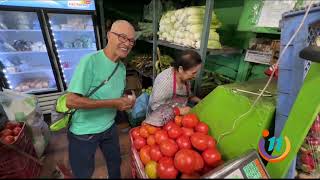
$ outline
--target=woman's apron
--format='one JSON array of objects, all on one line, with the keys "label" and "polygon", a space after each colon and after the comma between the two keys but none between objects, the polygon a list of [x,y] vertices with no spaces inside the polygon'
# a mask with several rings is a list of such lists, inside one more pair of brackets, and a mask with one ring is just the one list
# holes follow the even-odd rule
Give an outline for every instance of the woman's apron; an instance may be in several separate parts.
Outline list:
[{"label": "woman's apron", "polygon": [[175,115],[173,109],[175,107],[181,107],[185,106],[188,102],[189,97],[190,93],[189,86],[187,82],[185,84],[186,91],[187,95],[181,95],[177,94],[176,71],[174,71],[173,78],[173,94],[172,98],[168,100],[163,104],[153,111],[147,113],[146,120],[143,122],[156,126],[162,126],[174,118]]}]

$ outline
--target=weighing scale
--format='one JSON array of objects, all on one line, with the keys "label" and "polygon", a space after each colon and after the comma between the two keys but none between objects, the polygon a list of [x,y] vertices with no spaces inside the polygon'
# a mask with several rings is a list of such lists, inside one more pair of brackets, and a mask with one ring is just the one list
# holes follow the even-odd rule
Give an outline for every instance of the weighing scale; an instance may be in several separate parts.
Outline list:
[{"label": "weighing scale", "polygon": [[265,167],[258,154],[256,150],[252,150],[250,151],[239,158],[229,161],[202,176],[203,179],[221,178],[226,179],[269,179],[270,177],[268,173],[265,168]]}]

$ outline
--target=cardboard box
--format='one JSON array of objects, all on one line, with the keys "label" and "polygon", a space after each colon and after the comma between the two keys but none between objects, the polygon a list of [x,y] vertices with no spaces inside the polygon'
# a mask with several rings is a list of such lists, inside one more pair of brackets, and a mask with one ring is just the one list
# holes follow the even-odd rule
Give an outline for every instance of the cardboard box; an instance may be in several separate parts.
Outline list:
[{"label": "cardboard box", "polygon": [[126,92],[129,91],[134,90],[137,96],[138,96],[138,95],[141,91],[142,87],[142,84],[140,79],[138,75],[136,74],[129,74],[128,76],[127,74],[126,81],[126,86],[125,90]]}]

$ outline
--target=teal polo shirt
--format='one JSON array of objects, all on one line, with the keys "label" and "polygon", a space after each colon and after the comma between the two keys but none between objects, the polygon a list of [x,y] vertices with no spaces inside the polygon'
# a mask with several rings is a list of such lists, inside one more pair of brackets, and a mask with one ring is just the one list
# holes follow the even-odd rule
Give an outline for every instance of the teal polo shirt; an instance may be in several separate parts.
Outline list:
[{"label": "teal polo shirt", "polygon": [[[84,96],[94,89],[96,87],[104,80],[108,78],[116,66],[116,63],[112,61],[104,54],[103,49],[96,52],[85,56],[84,56],[80,61],[75,70],[70,83],[67,91],[70,92],[80,94]],[[72,118],[72,123],[70,129],[71,132],[77,135],[90,134],[94,134],[102,132],[106,130],[111,127],[114,123],[117,109],[111,108],[99,108],[97,109],[78,109]],[[117,70],[110,80],[90,97],[90,99],[101,100],[114,99],[122,97],[124,90],[125,86],[126,74],[126,70],[124,64],[120,62],[120,64]]]}]

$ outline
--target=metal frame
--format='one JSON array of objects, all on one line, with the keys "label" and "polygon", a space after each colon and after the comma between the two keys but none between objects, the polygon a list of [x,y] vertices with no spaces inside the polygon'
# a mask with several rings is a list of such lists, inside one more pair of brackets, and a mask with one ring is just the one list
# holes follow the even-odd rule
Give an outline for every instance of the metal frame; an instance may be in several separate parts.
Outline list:
[{"label": "metal frame", "polygon": [[156,2],[156,0],[152,0],[153,2],[153,41],[147,40],[146,41],[153,44],[153,82],[156,76],[155,68],[155,64],[157,57],[157,46],[159,45],[181,50],[191,49],[196,51],[200,54],[203,64],[203,65],[195,81],[194,92],[196,96],[199,92],[201,85],[201,80],[204,69],[204,65],[207,57],[207,55],[230,54],[233,54],[241,52],[239,49],[230,48],[216,49],[218,50],[209,49],[207,48],[210,28],[210,25],[212,17],[213,8],[214,4],[214,0],[206,0],[206,5],[204,23],[204,27],[202,31],[203,36],[202,36],[201,40],[200,49],[197,49],[185,47],[173,44],[169,42],[158,40],[157,37],[158,26],[160,17],[159,16],[155,10],[156,9],[158,8],[158,4],[154,2]]},{"label": "metal frame", "polygon": [[103,0],[97,0],[97,2],[99,10],[100,17],[101,31],[102,47],[103,49],[106,46],[107,42],[106,37],[107,39],[106,34],[105,23],[105,19],[103,5]]},{"label": "metal frame", "polygon": [[209,36],[210,27],[212,18],[212,13],[214,4],[214,0],[206,0],[206,8],[205,12],[204,27],[202,31],[202,34],[200,48],[200,54],[203,64],[199,73],[195,81],[194,90],[194,94],[199,94],[200,89],[201,85],[201,80],[203,72],[204,66],[206,60],[207,54],[207,48]]},{"label": "metal frame", "polygon": [[[214,2],[214,0],[206,0],[206,7],[205,12],[204,27],[202,33],[205,36],[202,36],[201,41],[200,49],[198,52],[200,55],[204,65],[207,55],[207,47],[209,35],[210,23],[212,18],[212,14]],[[152,0],[153,2],[153,54],[153,82],[155,79],[156,75],[155,64],[157,57],[157,49],[158,43],[157,34],[159,21],[160,17],[157,13],[156,9],[158,9],[158,3],[156,3],[156,0]],[[194,92],[194,94],[198,94],[201,83],[201,79],[203,72],[203,67],[202,67],[195,81]],[[168,44],[164,46],[182,50],[185,49],[189,49],[191,48],[186,48]],[[163,46],[166,43],[162,43]]]}]

